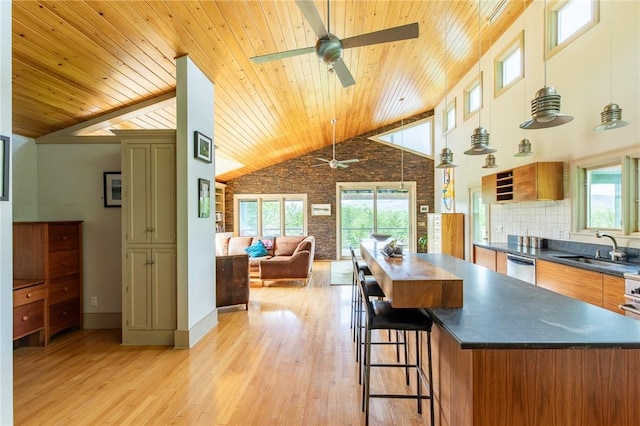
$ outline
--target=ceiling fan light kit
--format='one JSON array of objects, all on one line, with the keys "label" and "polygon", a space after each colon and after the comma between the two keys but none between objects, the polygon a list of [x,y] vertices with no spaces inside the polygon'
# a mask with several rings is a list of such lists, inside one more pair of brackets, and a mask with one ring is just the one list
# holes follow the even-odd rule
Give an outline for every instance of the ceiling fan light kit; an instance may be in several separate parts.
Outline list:
[{"label": "ceiling fan light kit", "polygon": [[332,66],[342,85],[345,88],[355,84],[355,80],[342,59],[342,54],[344,49],[416,38],[420,35],[418,22],[351,37],[342,40],[330,32],[329,18],[330,4],[327,0],[327,27],[323,22],[313,0],[296,0],[297,5],[317,36],[316,48],[310,47],[297,49],[249,58],[255,63],[259,63],[296,56],[313,52],[315,50],[317,56],[322,63]]}]

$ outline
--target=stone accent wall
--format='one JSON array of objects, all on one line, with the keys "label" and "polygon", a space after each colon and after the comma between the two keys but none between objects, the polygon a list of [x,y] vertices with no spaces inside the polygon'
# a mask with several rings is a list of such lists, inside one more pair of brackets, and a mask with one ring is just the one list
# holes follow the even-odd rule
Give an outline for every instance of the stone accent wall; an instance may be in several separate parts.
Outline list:
[{"label": "stone accent wall", "polygon": [[[332,159],[332,145],[313,152],[240,177],[226,183],[225,202],[225,213],[226,231],[233,232],[234,203],[233,198],[234,194],[307,194],[308,210],[312,204],[331,204],[331,216],[312,216],[307,212],[309,235],[314,235],[316,239],[316,259],[321,260],[336,259],[336,182],[377,182],[401,180],[401,150],[387,145],[369,140],[368,137],[398,127],[398,123],[336,144],[336,159],[345,159],[358,158],[360,162],[351,164],[345,169],[332,169],[328,166],[310,167],[320,162],[315,157]],[[419,224],[426,222],[426,213],[419,213],[419,205],[429,205],[429,211],[434,211],[434,160],[404,151],[404,181],[415,181],[417,185],[416,212]],[[428,113],[404,121],[407,123],[433,115]],[[418,226],[417,237],[426,234],[426,226]]]}]

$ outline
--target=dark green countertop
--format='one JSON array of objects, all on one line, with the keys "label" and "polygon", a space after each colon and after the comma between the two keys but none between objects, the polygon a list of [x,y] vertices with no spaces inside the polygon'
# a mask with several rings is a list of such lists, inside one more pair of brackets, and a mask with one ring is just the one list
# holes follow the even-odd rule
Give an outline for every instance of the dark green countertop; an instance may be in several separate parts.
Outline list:
[{"label": "dark green countertop", "polygon": [[559,294],[524,282],[457,258],[442,254],[417,254],[423,259],[458,276],[463,279],[464,303],[463,308],[429,308],[436,323],[453,337],[465,349],[531,349],[578,348],[582,349],[601,348],[629,348],[640,349],[640,321]]}]

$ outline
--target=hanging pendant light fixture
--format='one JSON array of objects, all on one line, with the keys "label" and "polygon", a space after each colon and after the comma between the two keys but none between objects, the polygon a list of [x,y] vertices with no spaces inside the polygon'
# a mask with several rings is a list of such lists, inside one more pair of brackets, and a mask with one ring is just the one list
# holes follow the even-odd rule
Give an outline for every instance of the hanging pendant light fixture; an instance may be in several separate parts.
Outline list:
[{"label": "hanging pendant light fixture", "polygon": [[[544,50],[544,87],[537,91],[535,97],[531,102],[531,119],[521,123],[519,127],[525,129],[537,129],[553,127],[567,123],[573,120],[572,116],[560,113],[561,101],[561,97],[553,86],[547,86],[547,48],[545,45]],[[544,10],[545,34],[547,30],[547,9],[545,0]]]},{"label": "hanging pendant light fixture", "polygon": [[[523,129],[523,139],[519,142],[518,147],[518,152],[513,155],[516,157],[524,157],[533,155],[531,142],[525,137],[526,130]],[[522,92],[523,102],[523,116],[527,117],[526,116],[526,79],[523,78],[523,88]],[[526,32],[526,0],[523,0],[523,14],[522,12],[523,20],[523,26]]]},{"label": "hanging pendant light fixture", "polygon": [[[436,168],[454,168],[458,166],[453,161],[453,153],[448,147],[448,128],[447,131],[444,136],[445,136],[445,147],[441,150],[440,157],[440,163],[434,167]],[[445,111],[446,111],[448,107],[448,63],[447,58],[448,18],[447,19],[444,38],[444,65],[445,87],[445,103],[444,101]],[[448,115],[447,117],[445,113],[446,118],[448,121]]]},{"label": "hanging pendant light fixture", "polygon": [[495,156],[492,154],[488,154],[485,159],[485,165],[481,167],[484,168],[496,168],[497,166],[495,162]]},{"label": "hanging pendant light fixture", "polygon": [[613,95],[613,24],[614,20],[613,13],[613,2],[610,2],[610,9],[611,15],[609,19],[610,57],[610,91],[610,103],[606,105],[601,113],[601,124],[596,127],[595,130],[602,131],[623,127],[629,124],[628,122],[622,120],[622,110],[618,104],[613,103],[611,99]]},{"label": "hanging pendant light fixture", "polygon": [[[495,152],[498,150],[489,147],[489,132],[485,128],[481,126],[481,107],[478,111],[479,127],[474,130],[471,136],[471,148],[463,153],[467,155],[483,155]],[[481,9],[479,0],[478,5],[478,64],[479,76],[481,73],[481,46],[482,42],[481,37],[481,19],[480,15]]]}]

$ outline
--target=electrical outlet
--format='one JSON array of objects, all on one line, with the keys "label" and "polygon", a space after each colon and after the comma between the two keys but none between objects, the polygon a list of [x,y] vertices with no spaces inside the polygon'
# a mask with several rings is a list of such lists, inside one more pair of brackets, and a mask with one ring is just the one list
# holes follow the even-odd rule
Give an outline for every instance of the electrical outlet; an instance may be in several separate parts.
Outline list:
[{"label": "electrical outlet", "polygon": [[97,306],[98,304],[98,298],[94,296],[92,296],[91,299],[91,306]]}]

